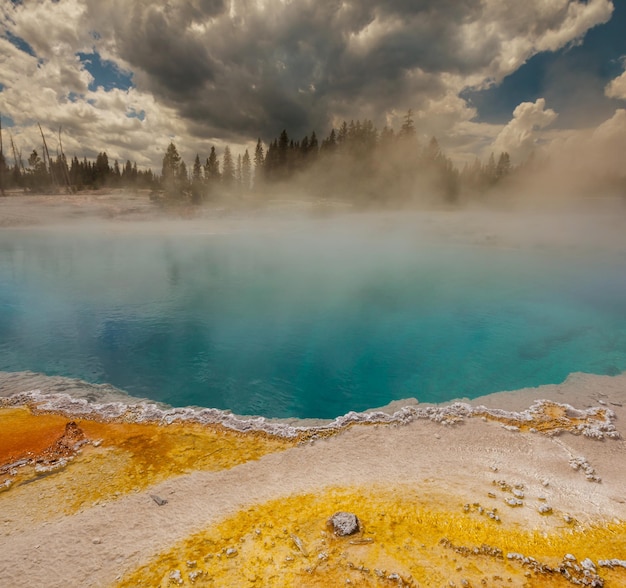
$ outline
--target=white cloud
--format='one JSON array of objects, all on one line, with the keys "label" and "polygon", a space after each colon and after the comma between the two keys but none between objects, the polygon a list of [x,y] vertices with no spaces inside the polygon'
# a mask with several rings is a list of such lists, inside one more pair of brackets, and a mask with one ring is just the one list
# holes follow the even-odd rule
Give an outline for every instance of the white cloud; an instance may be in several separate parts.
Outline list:
[{"label": "white cloud", "polygon": [[[475,112],[459,95],[463,89],[498,83],[537,52],[555,50],[581,39],[587,30],[610,19],[613,7],[609,0],[457,0],[326,2],[315,0],[230,0],[169,0],[160,4],[149,0],[31,0],[19,4],[0,0],[0,10],[5,28],[31,46],[37,57],[30,56],[0,36],[0,78],[3,113],[17,122],[13,133],[29,148],[38,144],[36,120],[54,130],[62,124],[68,134],[67,145],[82,153],[96,153],[106,148],[110,158],[130,159],[157,169],[168,141],[174,138],[186,158],[207,154],[211,144],[243,146],[260,135],[267,139],[286,127],[296,138],[315,129],[320,136],[342,118],[372,118],[379,127],[412,109],[424,135],[450,135],[449,147],[461,149],[462,160],[470,156],[467,150],[493,140],[496,128],[470,122]],[[89,91],[93,79],[75,54],[94,51],[133,75],[134,89]],[[496,139],[512,151],[522,152],[534,144],[534,129],[543,128],[552,114],[535,103],[533,112],[519,111]],[[128,115],[144,111],[143,121]]]},{"label": "white cloud", "polygon": [[[605,88],[605,95],[610,98],[626,100],[626,70],[621,75],[611,81]],[[625,66],[626,64],[626,59],[623,59]]]},{"label": "white cloud", "polygon": [[528,0],[521,2],[494,0],[484,0],[481,18],[465,23],[461,28],[463,39],[462,49],[468,55],[476,55],[478,59],[486,55],[489,59],[488,64],[474,75],[476,87],[500,81],[506,76],[514,72],[532,56],[542,51],[555,51],[569,44],[580,41],[588,30],[609,20],[613,11],[612,1],[606,0],[590,0],[586,2],[572,2],[568,0]]},{"label": "white cloud", "polygon": [[538,98],[535,103],[527,102],[522,103],[515,108],[512,119],[499,133],[494,143],[494,152],[504,151],[509,153],[514,161],[521,162],[529,156],[537,144],[537,132],[551,124],[558,116],[554,110],[545,108],[545,98]]}]

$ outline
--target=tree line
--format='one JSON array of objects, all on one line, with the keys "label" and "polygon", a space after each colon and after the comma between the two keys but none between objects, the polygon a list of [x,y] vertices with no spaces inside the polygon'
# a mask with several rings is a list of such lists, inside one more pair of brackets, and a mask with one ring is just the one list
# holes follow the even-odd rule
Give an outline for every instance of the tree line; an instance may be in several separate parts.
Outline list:
[{"label": "tree line", "polygon": [[65,157],[60,155],[53,159],[42,157],[35,148],[28,157],[26,165],[18,158],[12,166],[7,165],[5,157],[0,152],[0,165],[1,187],[6,190],[22,189],[34,193],[57,193],[62,191],[75,192],[90,189],[128,187],[158,189],[159,182],[151,170],[138,170],[136,162],[127,161],[121,167],[116,159],[111,166],[106,152],[99,153],[94,161],[84,158],[80,161],[75,155],[68,164]]},{"label": "tree line", "polygon": [[105,150],[98,154],[95,160],[73,158],[68,161],[61,147],[55,158],[51,158],[42,131],[42,152],[33,149],[25,164],[10,138],[14,162],[9,166],[4,155],[0,128],[0,188],[42,192],[75,191],[98,188],[144,188],[166,201],[188,201],[196,204],[227,199],[268,198],[275,194],[292,190],[309,197],[341,199],[364,205],[381,204],[410,199],[426,194],[432,199],[453,203],[464,197],[483,194],[515,172],[508,153],[492,154],[486,163],[477,160],[459,170],[441,149],[435,136],[425,145],[419,143],[412,112],[408,111],[399,130],[384,127],[380,132],[369,119],[345,121],[320,141],[315,132],[298,139],[291,137],[286,128],[266,145],[259,137],[252,155],[247,148],[236,156],[227,144],[219,156],[214,146],[202,159],[198,153],[191,166],[187,166],[173,141],[169,144],[163,157],[160,176],[149,170],[141,170],[131,161],[111,163]]},{"label": "tree line", "polygon": [[483,194],[515,172],[508,153],[502,151],[497,158],[493,152],[485,164],[478,159],[459,170],[441,149],[435,136],[423,147],[418,140],[413,116],[410,110],[405,116],[401,127],[397,132],[386,126],[379,132],[370,119],[345,121],[320,141],[314,131],[300,139],[291,138],[286,128],[266,145],[259,137],[252,155],[248,149],[235,157],[229,146],[225,146],[220,158],[213,146],[205,160],[197,153],[190,171],[173,141],[169,145],[163,159],[160,181],[164,199],[187,199],[196,204],[221,198],[270,197],[274,194],[292,191],[316,198],[342,199],[361,204],[382,204],[407,200],[425,192],[431,199],[454,203],[462,196],[476,196]]}]

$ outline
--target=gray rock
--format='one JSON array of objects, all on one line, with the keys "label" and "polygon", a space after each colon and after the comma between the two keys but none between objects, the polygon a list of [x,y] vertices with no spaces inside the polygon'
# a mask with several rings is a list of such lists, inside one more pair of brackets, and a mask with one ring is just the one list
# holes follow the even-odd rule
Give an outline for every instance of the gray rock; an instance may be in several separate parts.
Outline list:
[{"label": "gray rock", "polygon": [[356,514],[341,511],[334,514],[328,521],[329,526],[332,527],[333,531],[336,536],[348,536],[357,533],[360,529],[360,524]]},{"label": "gray rock", "polygon": [[168,500],[162,498],[157,495],[151,494],[150,496],[155,503],[159,506],[162,506],[168,503]]}]

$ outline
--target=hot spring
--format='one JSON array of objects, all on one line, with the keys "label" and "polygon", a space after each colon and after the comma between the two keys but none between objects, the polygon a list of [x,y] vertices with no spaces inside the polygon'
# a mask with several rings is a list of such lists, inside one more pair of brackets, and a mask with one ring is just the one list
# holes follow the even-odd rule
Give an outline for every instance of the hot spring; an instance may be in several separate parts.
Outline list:
[{"label": "hot spring", "polygon": [[352,410],[360,411],[412,397],[422,402],[437,402],[562,381],[573,371],[615,375],[626,369],[626,259],[622,254],[592,247],[535,247],[425,236],[408,222],[399,227],[356,217],[347,228],[342,222],[316,220],[274,230],[239,230],[226,234],[211,234],[200,230],[167,232],[14,230],[0,233],[0,371],[34,371],[114,385],[130,394],[178,406],[192,405],[225,409],[244,415],[332,418]]}]

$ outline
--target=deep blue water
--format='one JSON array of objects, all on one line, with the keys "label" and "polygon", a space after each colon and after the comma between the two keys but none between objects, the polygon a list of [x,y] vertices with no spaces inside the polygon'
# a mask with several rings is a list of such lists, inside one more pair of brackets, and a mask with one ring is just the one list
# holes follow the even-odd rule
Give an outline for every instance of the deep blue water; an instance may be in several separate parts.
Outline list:
[{"label": "deep blue water", "polygon": [[177,406],[196,405],[228,409],[238,414],[328,418],[410,397],[431,402],[562,381],[574,370],[611,375],[626,370],[626,260],[610,254],[553,252],[427,244],[406,234],[300,230],[285,234],[144,236],[0,232],[0,371],[33,371],[110,383],[134,395],[145,396]]}]

